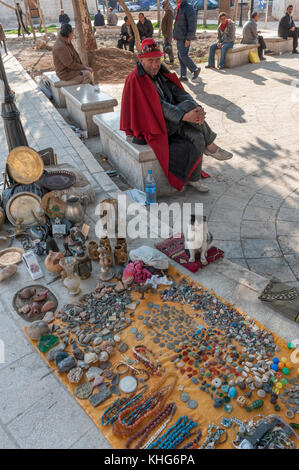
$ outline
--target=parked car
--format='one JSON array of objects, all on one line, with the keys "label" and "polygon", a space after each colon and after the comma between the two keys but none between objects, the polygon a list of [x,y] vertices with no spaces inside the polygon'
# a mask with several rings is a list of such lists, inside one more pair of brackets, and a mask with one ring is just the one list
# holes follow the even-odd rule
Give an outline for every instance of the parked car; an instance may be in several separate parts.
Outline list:
[{"label": "parked car", "polygon": [[[191,4],[192,4],[195,10],[204,10],[204,0],[191,0]],[[208,4],[207,6],[209,10],[218,8],[218,1],[216,0],[208,0]]]}]

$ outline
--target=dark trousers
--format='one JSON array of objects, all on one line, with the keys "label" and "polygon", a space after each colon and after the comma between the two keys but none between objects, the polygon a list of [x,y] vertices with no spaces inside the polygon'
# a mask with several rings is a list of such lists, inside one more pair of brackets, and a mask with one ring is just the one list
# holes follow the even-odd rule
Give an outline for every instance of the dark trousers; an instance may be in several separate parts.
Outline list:
[{"label": "dark trousers", "polygon": [[21,34],[21,29],[23,28],[24,31],[28,34],[30,34],[28,30],[27,30],[25,26],[22,17],[21,20],[21,24],[18,20],[18,36],[22,35]]},{"label": "dark trousers", "polygon": [[293,37],[293,51],[296,51],[298,45],[299,29],[297,26],[295,29],[295,31],[290,31],[289,33],[289,37]]},{"label": "dark trousers", "polygon": [[263,56],[263,50],[265,50],[267,48],[264,40],[263,36],[258,35],[258,43],[259,41],[258,53],[260,60]]},{"label": "dark trousers", "polygon": [[135,39],[130,40],[132,41],[127,41],[121,38],[121,39],[118,40],[118,42],[117,46],[119,49],[123,49],[124,47],[125,51],[127,49],[127,45],[129,46],[129,50],[130,52],[134,52],[134,49]]}]

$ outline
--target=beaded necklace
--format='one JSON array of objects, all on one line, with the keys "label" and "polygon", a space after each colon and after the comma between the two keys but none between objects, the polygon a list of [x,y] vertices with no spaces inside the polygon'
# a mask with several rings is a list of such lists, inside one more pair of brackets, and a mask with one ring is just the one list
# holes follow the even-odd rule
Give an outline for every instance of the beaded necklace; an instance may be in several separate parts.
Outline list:
[{"label": "beaded necklace", "polygon": [[144,364],[144,366],[148,369],[151,374],[161,376],[161,369],[160,371],[161,366],[160,362],[156,359],[152,360],[149,359],[149,354],[151,354],[154,358],[156,357],[155,353],[145,346],[141,345],[139,345],[132,348],[134,357]]},{"label": "beaded necklace", "polygon": [[[156,389],[150,390],[144,397],[141,403],[135,404],[120,412],[116,420],[113,424],[113,428],[112,429],[115,436],[122,437],[130,437],[141,425],[147,419],[157,415],[161,410],[167,398],[172,392],[176,384],[178,378],[176,374],[172,373],[168,373],[162,380]],[[169,377],[173,377],[173,382],[166,386],[162,387]]]},{"label": "beaded necklace", "polygon": [[[129,449],[132,442],[139,437],[142,437],[138,442],[134,448],[139,449],[151,431],[163,421],[170,415],[170,419],[167,419],[165,423],[163,423],[164,429],[171,420],[176,409],[176,403],[170,403],[155,417],[145,426],[139,431],[129,438],[126,444],[126,448]],[[145,446],[141,447],[145,449]]]},{"label": "beaded necklace", "polygon": [[198,448],[198,442],[200,439],[202,435],[202,433],[200,429],[198,432],[195,432],[191,435],[196,435],[196,436],[192,441],[185,445],[182,449],[194,449]]},{"label": "beaded necklace", "polygon": [[191,430],[192,429],[197,426],[197,423],[187,416],[181,416],[177,421],[167,432],[160,437],[147,448],[152,449],[173,449],[177,448],[179,444],[192,435]]},{"label": "beaded necklace", "polygon": [[148,387],[147,386],[143,386],[140,391],[140,393],[136,395],[136,391],[135,391],[127,397],[122,398],[118,398],[111,406],[106,409],[101,418],[101,423],[104,427],[115,422],[120,412],[124,410],[131,405],[138,402],[142,399],[144,393]]}]

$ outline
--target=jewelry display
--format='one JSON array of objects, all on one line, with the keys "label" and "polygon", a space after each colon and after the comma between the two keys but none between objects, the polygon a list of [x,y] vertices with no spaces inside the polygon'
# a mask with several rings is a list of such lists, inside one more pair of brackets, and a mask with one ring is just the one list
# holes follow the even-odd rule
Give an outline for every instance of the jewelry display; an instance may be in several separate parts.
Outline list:
[{"label": "jewelry display", "polygon": [[[139,437],[142,437],[138,442],[134,448],[137,449],[142,448],[146,448],[141,446],[151,431],[163,421],[170,415],[170,417],[164,424],[163,430],[171,420],[175,412],[176,408],[176,403],[170,403],[154,418],[150,422],[134,435],[130,437],[126,444],[126,448],[130,448],[130,444]],[[150,439],[148,445],[153,441],[156,437]],[[161,425],[160,429],[163,427]]]},{"label": "jewelry display", "polygon": [[134,392],[127,397],[117,399],[111,406],[106,409],[101,418],[101,425],[106,426],[112,424],[117,420],[119,413],[134,403],[136,403],[142,399],[144,394],[148,387],[144,385],[138,394]]}]

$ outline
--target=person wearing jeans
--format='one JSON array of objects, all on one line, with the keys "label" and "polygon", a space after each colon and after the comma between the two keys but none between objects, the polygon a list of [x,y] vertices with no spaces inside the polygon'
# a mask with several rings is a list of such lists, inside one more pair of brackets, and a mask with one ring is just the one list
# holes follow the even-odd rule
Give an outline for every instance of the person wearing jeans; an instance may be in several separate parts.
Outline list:
[{"label": "person wearing jeans", "polygon": [[176,0],[177,5],[177,9],[173,34],[174,39],[177,40],[177,44],[178,56],[180,64],[180,81],[188,81],[187,74],[187,67],[193,74],[193,80],[197,78],[200,72],[200,70],[189,56],[190,43],[193,38],[194,40],[197,25],[196,22],[196,15],[193,6],[185,0]]},{"label": "person wearing jeans", "polygon": [[233,48],[234,43],[235,39],[235,24],[231,20],[227,18],[225,13],[220,13],[219,17],[220,23],[218,27],[218,42],[210,46],[209,56],[209,60],[208,64],[205,68],[215,68],[215,54],[217,49],[221,49],[221,54],[219,66],[219,69],[223,69],[225,66],[225,60],[227,52],[229,49]]}]

